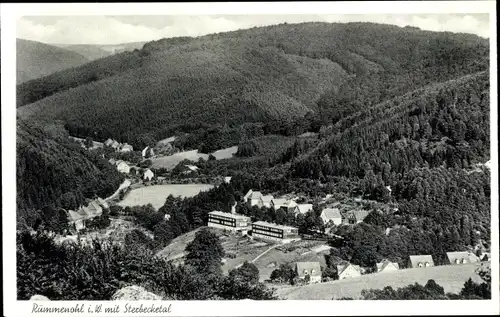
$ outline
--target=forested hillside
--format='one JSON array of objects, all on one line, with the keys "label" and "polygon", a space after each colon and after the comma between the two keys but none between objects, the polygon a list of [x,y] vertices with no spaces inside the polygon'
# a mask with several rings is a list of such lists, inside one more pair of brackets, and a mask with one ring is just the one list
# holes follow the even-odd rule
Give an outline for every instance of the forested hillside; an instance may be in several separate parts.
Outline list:
[{"label": "forested hillside", "polygon": [[[75,69],[64,71],[18,87],[18,113],[24,117],[36,116],[42,118],[63,120],[71,134],[83,137],[91,134],[98,139],[113,138],[136,145],[144,145],[143,139],[159,140],[179,130],[195,130],[201,127],[227,123],[230,127],[245,122],[268,122],[298,118],[311,111],[324,114],[333,122],[362,108],[419,88],[427,84],[446,80],[470,73],[488,69],[488,40],[473,35],[430,32],[417,29],[367,23],[330,24],[324,23],[280,24],[281,25],[209,35],[196,38],[175,38],[146,43],[142,49],[116,55],[96,61]],[[357,96],[358,103],[349,103],[353,96]],[[235,140],[233,146],[241,140]]]},{"label": "forested hillside", "polygon": [[55,46],[33,41],[21,39],[16,39],[16,83],[19,84],[34,79],[46,76],[55,72],[74,67],[79,66],[89,61],[86,57],[73,51]]},{"label": "forested hillside", "polygon": [[103,158],[93,155],[78,144],[71,141],[67,136],[67,132],[56,124],[42,126],[35,122],[26,122],[19,119],[17,123],[17,199],[18,217],[25,220],[29,223],[34,223],[36,211],[47,207],[54,208],[77,209],[88,198],[94,198],[95,195],[104,198],[112,194],[123,180],[123,176]]}]

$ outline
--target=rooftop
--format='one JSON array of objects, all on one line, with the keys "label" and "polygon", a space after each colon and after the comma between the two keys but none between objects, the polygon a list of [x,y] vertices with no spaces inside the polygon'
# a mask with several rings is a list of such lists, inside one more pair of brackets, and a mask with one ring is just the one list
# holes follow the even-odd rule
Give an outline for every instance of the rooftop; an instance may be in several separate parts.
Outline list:
[{"label": "rooftop", "polygon": [[280,225],[273,223],[271,223],[263,221],[258,221],[251,224],[254,225],[259,225],[264,226],[281,229],[297,229],[297,228],[289,226]]},{"label": "rooftop", "polygon": [[219,211],[211,211],[213,212],[209,212],[209,214],[221,216],[234,218],[237,219],[249,219],[251,218],[244,215],[238,214],[235,213],[235,214]]}]

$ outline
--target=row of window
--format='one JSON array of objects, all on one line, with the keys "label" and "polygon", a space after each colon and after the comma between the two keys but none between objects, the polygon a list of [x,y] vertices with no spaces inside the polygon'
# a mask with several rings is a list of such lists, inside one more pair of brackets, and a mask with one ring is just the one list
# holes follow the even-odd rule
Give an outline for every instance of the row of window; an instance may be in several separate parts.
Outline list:
[{"label": "row of window", "polygon": [[252,228],[254,230],[260,230],[268,232],[283,233],[283,229],[269,227],[257,225],[253,225]]},{"label": "row of window", "polygon": [[253,229],[252,232],[256,234],[259,234],[267,236],[279,238],[283,238],[283,232],[278,233],[274,232],[263,231],[259,229]]},{"label": "row of window", "polygon": [[236,227],[236,223],[233,221],[229,221],[221,219],[209,219],[210,224],[211,223],[220,224],[225,226]]}]

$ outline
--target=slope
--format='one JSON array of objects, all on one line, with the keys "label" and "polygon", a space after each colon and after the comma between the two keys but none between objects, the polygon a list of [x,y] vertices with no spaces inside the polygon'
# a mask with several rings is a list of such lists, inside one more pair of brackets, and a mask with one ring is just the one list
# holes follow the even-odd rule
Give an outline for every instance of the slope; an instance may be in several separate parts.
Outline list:
[{"label": "slope", "polygon": [[43,126],[36,122],[28,122],[18,119],[17,126],[17,154],[16,158],[17,170],[17,199],[18,217],[23,218],[29,221],[31,216],[35,210],[50,206],[71,209],[77,208],[84,202],[85,198],[92,198],[96,195],[106,197],[113,193],[123,180],[123,176],[118,173],[107,161],[81,148],[78,144],[71,141],[62,127],[57,124]]},{"label": "slope", "polygon": [[476,264],[466,264],[468,265],[440,266],[432,267],[424,269],[409,269],[386,273],[379,273],[364,275],[360,277],[334,281],[325,283],[294,287],[278,288],[277,293],[281,298],[291,300],[297,299],[304,300],[324,300],[339,299],[344,297],[348,297],[356,299],[361,297],[362,290],[367,289],[381,289],[387,286],[395,288],[403,287],[411,284],[418,283],[424,286],[430,278],[435,280],[437,284],[443,286],[446,292],[459,293],[466,281],[470,278],[479,283],[483,281],[475,271],[479,266]]},{"label": "slope", "polygon": [[115,44],[111,45],[101,44],[53,44],[53,45],[73,51],[77,53],[86,57],[90,61],[106,57],[115,54],[142,48],[145,42],[130,42],[132,43]]},{"label": "slope", "polygon": [[34,79],[49,75],[49,74],[69,68],[81,65],[89,61],[87,58],[75,52],[54,46],[38,42],[21,39],[17,39],[16,42],[17,65],[16,74],[17,72],[16,83],[19,84]]},{"label": "slope", "polygon": [[92,134],[98,139],[113,137],[133,144],[144,135],[153,134],[156,139],[162,138],[180,126],[187,126],[194,130],[202,125],[227,124],[235,125],[245,122],[267,121],[300,117],[310,111],[318,111],[316,103],[325,94],[337,91],[339,86],[349,78],[381,73],[388,74],[394,83],[407,82],[405,89],[410,90],[426,83],[440,81],[488,68],[488,41],[474,35],[430,32],[368,23],[331,24],[323,23],[303,23],[293,25],[287,24],[209,35],[196,38],[175,38],[146,43],[142,49],[115,55],[85,65],[75,70],[64,71],[28,84],[18,86],[18,103],[20,115],[63,120],[72,133],[81,136]]}]

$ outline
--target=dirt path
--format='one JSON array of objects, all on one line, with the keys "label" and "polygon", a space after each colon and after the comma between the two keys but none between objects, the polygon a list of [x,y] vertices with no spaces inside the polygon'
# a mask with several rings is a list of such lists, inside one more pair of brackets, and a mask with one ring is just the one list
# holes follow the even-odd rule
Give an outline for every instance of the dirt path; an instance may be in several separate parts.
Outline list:
[{"label": "dirt path", "polygon": [[276,244],[270,247],[266,250],[260,254],[251,261],[251,263],[255,263],[257,260],[268,252],[277,247],[281,245],[280,244]]},{"label": "dirt path", "polygon": [[119,187],[115,192],[114,194],[105,199],[105,201],[109,201],[116,197],[122,189],[126,188],[130,186],[132,182],[128,179],[126,179]]}]

